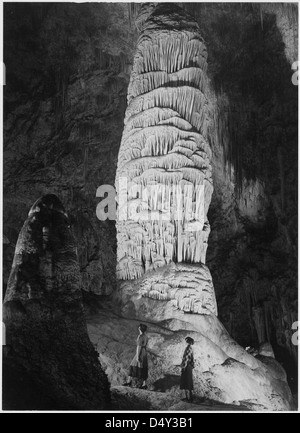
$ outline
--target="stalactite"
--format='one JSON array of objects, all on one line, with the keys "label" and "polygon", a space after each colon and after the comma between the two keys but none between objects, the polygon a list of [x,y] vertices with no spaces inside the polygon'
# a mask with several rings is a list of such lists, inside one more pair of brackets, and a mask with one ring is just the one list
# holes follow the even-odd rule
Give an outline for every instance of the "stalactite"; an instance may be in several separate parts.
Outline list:
[{"label": "stalactite", "polygon": [[262,343],[266,341],[266,328],[264,310],[261,306],[255,306],[257,307],[253,307],[252,312],[256,330],[257,331],[258,341],[260,343]]},{"label": "stalactite", "polygon": [[[285,178],[284,167],[282,151],[281,145],[279,145],[277,149],[277,156],[279,168],[280,178],[280,185],[281,205],[281,210],[283,216],[285,212]],[[286,142],[285,133],[283,134],[284,140],[283,144],[282,142],[282,147],[285,148],[286,144]]]}]

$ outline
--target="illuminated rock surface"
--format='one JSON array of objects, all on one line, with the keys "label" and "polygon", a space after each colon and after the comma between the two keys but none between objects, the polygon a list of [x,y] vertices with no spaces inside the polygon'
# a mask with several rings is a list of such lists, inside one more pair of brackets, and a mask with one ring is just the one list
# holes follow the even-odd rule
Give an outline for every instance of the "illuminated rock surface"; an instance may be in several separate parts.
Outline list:
[{"label": "illuminated rock surface", "polygon": [[[121,279],[134,279],[156,269],[154,273],[144,279],[139,290],[143,297],[168,301],[179,310],[201,314],[218,313],[210,272],[205,263],[208,236],[210,231],[207,214],[213,190],[211,174],[211,150],[207,140],[207,104],[206,49],[195,22],[182,14],[180,8],[156,8],[144,25],[139,39],[128,91],[128,105],[125,116],[125,125],[119,153],[116,186],[119,193],[119,208],[117,224],[118,255],[117,276]],[[121,189],[130,185],[135,185],[128,193],[127,216],[121,221],[122,205],[120,197],[122,193]],[[131,206],[133,206],[137,217],[132,219]],[[139,188],[146,190],[145,194],[138,192]]]},{"label": "illuminated rock surface", "polygon": [[[158,326],[167,328],[170,332],[167,338],[157,335],[152,341],[152,345],[157,338],[157,352],[161,358],[161,369],[154,367],[155,378],[170,374],[180,362],[180,346],[185,335],[191,334],[196,341],[195,350],[196,366],[194,371],[196,392],[207,393],[208,397],[228,403],[247,400],[261,407],[277,410],[289,409],[292,397],[283,372],[279,379],[271,366],[267,366],[249,354],[232,339],[217,318],[217,308],[212,280],[205,261],[209,229],[207,214],[213,190],[211,174],[211,150],[208,144],[207,128],[209,123],[208,102],[209,85],[206,75],[206,49],[196,23],[175,6],[158,5],[145,22],[139,39],[128,91],[128,105],[125,117],[125,126],[119,154],[116,184],[119,195],[119,206],[117,226],[118,256],[117,275],[119,279],[129,281],[120,283],[118,292],[115,297],[118,308],[123,317],[154,323]],[[194,210],[200,195],[197,185],[204,186],[201,204],[204,210],[202,222],[196,211],[189,221],[186,209],[187,196],[183,195],[183,219],[179,222],[175,217],[177,202],[173,201],[172,186],[191,183],[195,191],[191,197]],[[120,200],[126,186],[124,179],[135,186],[128,194],[128,218],[121,218],[124,203]],[[164,215],[164,203],[171,216],[169,221],[161,221],[156,215]],[[139,188],[147,188],[150,183],[152,188],[148,194],[138,193]],[[197,230],[186,230],[185,223],[196,223]],[[134,206],[135,218],[131,215],[130,205]],[[163,192],[159,196],[158,185],[163,185]],[[149,221],[148,211],[155,214]]]},{"label": "illuminated rock surface", "polygon": [[[193,348],[196,362],[194,371],[195,403],[203,398],[213,403],[213,410],[218,410],[221,403],[234,405],[236,410],[243,407],[253,410],[288,410],[293,408],[291,392],[286,382],[286,374],[282,367],[274,358],[262,356],[254,357],[250,355],[232,340],[225,329],[215,316],[183,314],[168,321],[156,321],[156,314],[162,301],[153,301],[143,319],[148,326],[149,346],[148,350],[149,368],[148,390],[145,395],[143,391],[136,389],[119,387],[126,381],[130,363],[136,351],[136,339],[141,316],[135,315],[134,310],[130,309],[127,318],[121,317],[115,303],[110,304],[101,303],[101,311],[87,316],[89,336],[100,355],[101,363],[110,381],[114,400],[121,393],[118,407],[128,409],[130,400],[136,409],[157,410],[170,409],[175,406],[184,410],[197,410],[189,405],[185,406],[180,400],[183,396],[183,392],[179,390],[180,378],[180,365],[185,346],[184,338],[188,335],[193,337],[195,341]],[[140,305],[140,311],[145,312],[145,300]],[[112,315],[112,309],[118,312]],[[138,387],[139,382],[133,384]],[[190,323],[191,316],[194,320]]]},{"label": "illuminated rock surface", "polygon": [[[161,8],[156,8],[149,19],[145,23],[139,39],[128,91],[128,105],[125,116],[125,125],[119,153],[116,186],[120,196],[120,179],[126,178],[128,186],[132,184],[137,188],[128,194],[128,220],[117,222],[118,255],[117,276],[122,279],[131,279],[139,277],[145,272],[173,262],[188,262],[205,264],[207,241],[210,230],[207,214],[213,190],[211,175],[211,150],[206,137],[208,119],[206,109],[207,105],[206,48],[198,30],[197,24],[191,19],[180,15],[180,9],[170,8],[163,13]],[[139,213],[138,220],[131,219],[130,208],[132,204]],[[142,196],[136,191],[139,187],[149,189],[148,195]],[[142,221],[142,214],[149,212],[149,217]],[[179,208],[182,213],[181,217],[176,217]],[[186,187],[191,186],[190,192]]]}]

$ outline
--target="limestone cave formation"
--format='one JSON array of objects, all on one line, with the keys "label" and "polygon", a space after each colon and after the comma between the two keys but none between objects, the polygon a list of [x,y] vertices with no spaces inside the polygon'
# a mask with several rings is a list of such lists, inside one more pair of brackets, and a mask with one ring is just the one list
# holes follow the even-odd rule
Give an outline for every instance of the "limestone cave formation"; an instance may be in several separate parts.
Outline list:
[{"label": "limestone cave formation", "polygon": [[[217,409],[288,410],[296,408],[298,351],[292,339],[298,315],[297,252],[298,89],[293,78],[298,42],[298,6],[294,3],[85,3],[5,3],[4,8],[4,58],[6,77],[4,91],[3,203],[3,310],[7,333],[6,344],[3,348],[3,401],[5,409],[44,409],[205,410],[205,405],[195,402],[196,409],[180,401],[178,368],[185,336],[193,336],[196,363],[194,372],[195,394]],[[147,323],[149,338],[149,391],[122,388],[135,347],[137,327],[140,322]],[[117,220],[100,221],[95,212],[100,199],[95,195],[99,185],[116,185]],[[127,202],[121,202],[128,189]]]},{"label": "limestone cave formation", "polygon": [[[97,354],[88,337],[84,316],[80,286],[80,275],[75,243],[66,212],[58,198],[52,194],[47,194],[33,204],[19,236],[3,307],[3,318],[6,328],[6,342],[3,369],[3,378],[4,382],[3,395],[5,409],[28,410],[34,408],[48,410],[60,409],[70,410],[89,409],[100,410],[108,407],[110,399],[109,382],[98,361]],[[28,388],[23,390],[24,382]],[[32,388],[28,396],[28,390]]]},{"label": "limestone cave formation", "polygon": [[[177,300],[178,307],[187,312],[217,312],[215,297],[209,270],[205,266],[207,243],[210,230],[207,214],[213,190],[211,168],[211,150],[207,138],[207,90],[206,63],[207,51],[195,21],[179,14],[181,10],[173,5],[162,14],[157,6],[151,14],[151,19],[140,35],[134,60],[128,91],[128,104],[125,116],[125,126],[121,141],[116,178],[116,188],[119,200],[117,223],[117,277],[124,280],[137,278],[145,273],[172,263],[183,263],[170,271],[167,279],[162,285],[160,279],[145,292],[143,296]],[[128,189],[125,213],[125,219],[120,219],[123,211],[120,201],[121,190]],[[195,266],[184,266],[187,262]],[[135,212],[138,218],[132,217]],[[172,265],[165,268],[171,269]]]}]

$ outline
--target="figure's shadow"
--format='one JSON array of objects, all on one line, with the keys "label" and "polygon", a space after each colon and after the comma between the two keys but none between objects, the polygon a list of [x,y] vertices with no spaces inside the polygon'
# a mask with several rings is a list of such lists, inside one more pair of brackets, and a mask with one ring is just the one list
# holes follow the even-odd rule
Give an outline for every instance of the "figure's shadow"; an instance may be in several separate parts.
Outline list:
[{"label": "figure's shadow", "polygon": [[169,390],[174,387],[179,387],[180,385],[180,376],[171,374],[166,374],[164,377],[159,379],[155,382],[153,384],[154,391],[163,392],[165,392]]}]

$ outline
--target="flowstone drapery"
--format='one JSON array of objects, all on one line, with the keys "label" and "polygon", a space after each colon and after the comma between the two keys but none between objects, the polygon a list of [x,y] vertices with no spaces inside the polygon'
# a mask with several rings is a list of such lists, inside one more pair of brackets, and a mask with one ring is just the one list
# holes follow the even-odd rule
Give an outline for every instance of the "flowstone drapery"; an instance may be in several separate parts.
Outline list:
[{"label": "flowstone drapery", "polygon": [[[156,7],[145,23],[139,39],[128,91],[128,105],[125,118],[125,125],[119,154],[116,184],[119,204],[117,225],[118,255],[117,275],[119,279],[128,280],[139,278],[146,272],[165,267],[169,278],[174,283],[160,284],[142,290],[143,296],[162,300],[171,299],[178,308],[188,312],[218,314],[210,273],[205,264],[207,244],[210,229],[207,214],[213,190],[211,174],[211,151],[207,138],[207,126],[208,122],[207,107],[206,47],[199,33],[198,25],[178,8]],[[188,264],[188,271],[182,266],[173,266],[176,263]]]}]

